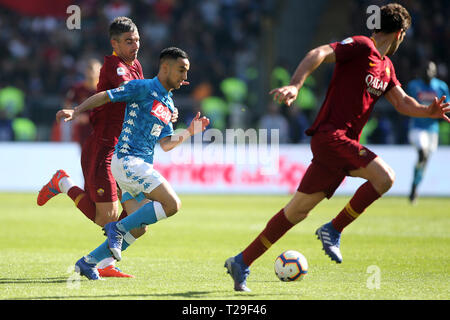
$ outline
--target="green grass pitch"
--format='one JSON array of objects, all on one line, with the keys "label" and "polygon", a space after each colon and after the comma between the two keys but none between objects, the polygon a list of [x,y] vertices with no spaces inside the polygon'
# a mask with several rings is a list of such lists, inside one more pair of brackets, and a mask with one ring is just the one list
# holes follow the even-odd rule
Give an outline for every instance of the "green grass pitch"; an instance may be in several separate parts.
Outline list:
[{"label": "green grass pitch", "polygon": [[[348,201],[349,197],[336,197],[322,202],[307,219],[292,229],[252,265],[248,285],[253,291],[249,293],[233,292],[232,281],[223,266],[225,260],[245,248],[264,227],[267,221],[289,201],[289,196],[242,196],[180,195],[184,205],[178,214],[149,228],[149,232],[123,253],[123,260],[117,265],[123,270],[137,277],[133,279],[108,279],[104,281],[89,281],[84,278],[78,279],[73,272],[74,263],[105,240],[100,228],[85,218],[66,195],[60,195],[42,207],[35,205],[35,194],[1,193],[0,198],[0,299],[136,299],[260,300],[361,299],[368,300],[391,299],[433,299],[448,300],[450,296],[450,198],[420,198],[417,206],[410,206],[405,198],[385,197],[379,200],[344,231],[341,246],[344,261],[339,266],[325,256],[314,234],[317,227],[333,218]],[[289,248],[302,252],[309,261],[309,273],[302,282],[281,283],[274,274],[273,263],[277,255]]]}]

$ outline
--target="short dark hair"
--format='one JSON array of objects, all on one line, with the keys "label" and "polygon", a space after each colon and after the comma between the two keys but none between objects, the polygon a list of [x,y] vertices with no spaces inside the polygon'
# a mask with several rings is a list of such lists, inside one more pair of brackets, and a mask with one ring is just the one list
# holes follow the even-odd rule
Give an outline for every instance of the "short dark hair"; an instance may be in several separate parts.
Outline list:
[{"label": "short dark hair", "polygon": [[176,47],[170,47],[163,49],[160,54],[160,63],[164,61],[164,60],[171,59],[175,60],[179,58],[188,59],[190,59],[189,58],[186,52]]},{"label": "short dark hair", "polygon": [[137,27],[131,19],[127,17],[116,17],[112,22],[110,25],[109,30],[109,35],[111,39],[119,37],[122,34],[128,32],[132,32],[137,31]]},{"label": "short dark hair", "polygon": [[380,22],[381,28],[373,30],[377,33],[378,32],[388,33],[397,32],[401,30],[406,31],[410,27],[411,23],[411,17],[408,11],[401,5],[397,3],[391,3],[381,7],[381,13]]}]

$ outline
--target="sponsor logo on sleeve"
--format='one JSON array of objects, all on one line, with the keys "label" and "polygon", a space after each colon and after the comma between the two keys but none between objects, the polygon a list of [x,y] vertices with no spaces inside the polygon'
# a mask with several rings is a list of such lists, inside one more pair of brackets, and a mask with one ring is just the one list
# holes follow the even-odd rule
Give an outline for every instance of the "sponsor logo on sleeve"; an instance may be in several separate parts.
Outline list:
[{"label": "sponsor logo on sleeve", "polygon": [[117,75],[122,76],[126,74],[126,72],[125,68],[121,67],[118,67],[116,71],[117,71]]},{"label": "sponsor logo on sleeve", "polygon": [[354,42],[353,38],[349,37],[347,38],[340,42],[340,43],[344,45],[349,44]]},{"label": "sponsor logo on sleeve", "polygon": [[163,126],[158,124],[154,124],[151,130],[151,135],[158,137],[159,137],[163,128]]}]

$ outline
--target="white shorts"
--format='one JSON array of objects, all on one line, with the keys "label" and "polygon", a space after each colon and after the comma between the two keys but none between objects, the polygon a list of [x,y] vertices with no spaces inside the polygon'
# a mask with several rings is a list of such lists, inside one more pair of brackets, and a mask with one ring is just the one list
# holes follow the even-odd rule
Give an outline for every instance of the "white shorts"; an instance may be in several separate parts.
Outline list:
[{"label": "white shorts", "polygon": [[426,130],[416,129],[411,129],[409,132],[409,139],[410,143],[418,149],[421,149],[428,153],[432,153],[433,152],[437,149],[438,145],[438,133],[434,132],[430,132]]},{"label": "white shorts", "polygon": [[111,171],[122,192],[122,203],[135,197],[139,202],[144,197],[143,193],[149,193],[152,191],[166,180],[160,173],[153,168],[153,165],[146,162],[140,158],[131,156],[127,156],[119,159],[115,153],[112,158],[111,167]]}]

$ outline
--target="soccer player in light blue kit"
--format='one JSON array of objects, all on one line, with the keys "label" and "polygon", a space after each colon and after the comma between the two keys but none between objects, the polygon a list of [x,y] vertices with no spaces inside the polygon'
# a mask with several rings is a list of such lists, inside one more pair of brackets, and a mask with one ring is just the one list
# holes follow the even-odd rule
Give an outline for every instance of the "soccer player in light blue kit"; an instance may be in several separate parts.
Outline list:
[{"label": "soccer player in light blue kit", "polygon": [[[414,168],[414,174],[409,197],[410,202],[413,203],[417,200],[417,190],[419,185],[423,178],[424,171],[431,154],[438,148],[439,124],[439,120],[430,118],[411,118],[409,132],[409,142],[417,149],[418,155],[418,159]],[[421,66],[420,73],[420,77],[409,82],[407,89],[408,94],[423,104],[428,105],[433,101],[436,96],[447,96],[446,103],[449,99],[449,90],[447,84],[443,81],[436,78],[437,71],[436,64],[431,61],[427,61]]]},{"label": "soccer player in light blue kit", "polygon": [[111,164],[111,171],[123,193],[122,202],[126,212],[134,212],[119,222],[113,222],[105,225],[104,230],[108,239],[89,254],[78,260],[75,265],[75,271],[92,280],[100,279],[96,266],[98,262],[113,255],[116,260],[121,261],[121,251],[125,250],[131,243],[123,240],[131,230],[152,224],[175,214],[180,208],[181,202],[169,183],[153,167],[154,147],[158,141],[163,151],[169,151],[196,133],[204,131],[209,124],[209,118],[201,117],[199,111],[188,128],[179,133],[174,133],[171,120],[174,107],[171,90],[178,89],[186,83],[187,75],[190,65],[187,54],[179,48],[171,47],[163,50],[160,55],[160,62],[158,75],[152,79],[138,80],[133,80],[120,87],[95,94],[78,106],[65,120],[69,121],[86,110],[91,109],[109,102],[127,102],[122,131],[115,149]]}]

